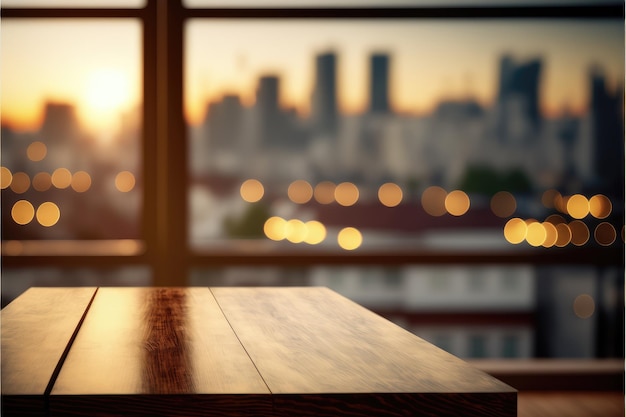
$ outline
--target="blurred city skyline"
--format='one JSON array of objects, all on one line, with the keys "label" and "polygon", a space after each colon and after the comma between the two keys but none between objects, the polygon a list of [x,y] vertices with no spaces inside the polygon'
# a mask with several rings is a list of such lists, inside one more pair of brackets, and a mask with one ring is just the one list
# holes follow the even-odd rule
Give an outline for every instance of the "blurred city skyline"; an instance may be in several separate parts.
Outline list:
[{"label": "blurred city skyline", "polygon": [[[540,108],[545,117],[558,116],[564,107],[576,114],[585,113],[589,101],[588,78],[592,66],[601,67],[611,88],[623,82],[623,22],[603,21],[457,21],[453,22],[391,21],[360,22],[346,21],[219,21],[193,20],[186,26],[185,73],[185,117],[190,125],[202,123],[208,103],[227,95],[238,95],[246,106],[253,105],[258,78],[266,74],[281,78],[280,104],[284,108],[292,108],[302,117],[309,115],[314,79],[314,56],[329,50],[337,55],[337,78],[338,110],[343,114],[355,114],[365,111],[368,101],[368,59],[373,52],[390,55],[390,105],[395,112],[416,115],[431,113],[442,100],[473,98],[483,105],[493,105],[497,93],[498,59],[509,51],[520,60],[541,59],[544,64],[541,83]],[[36,130],[42,122],[45,102],[64,102],[76,105],[80,124],[91,130],[105,129],[118,123],[121,114],[137,109],[141,102],[141,27],[132,20],[116,20],[112,22],[38,21],[36,31],[32,21],[4,22],[2,28],[2,124],[21,131]],[[46,68],[45,77],[41,76],[40,68]]]}]

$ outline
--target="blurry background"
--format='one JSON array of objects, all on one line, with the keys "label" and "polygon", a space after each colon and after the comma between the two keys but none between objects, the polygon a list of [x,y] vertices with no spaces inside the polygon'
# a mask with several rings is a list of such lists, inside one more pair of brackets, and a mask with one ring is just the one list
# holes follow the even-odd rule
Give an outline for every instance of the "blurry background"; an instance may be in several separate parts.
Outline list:
[{"label": "blurry background", "polygon": [[[190,0],[167,10],[176,29],[167,63],[154,53],[162,48],[153,20],[164,6],[152,1],[86,2],[4,1],[1,31],[2,115],[2,306],[31,286],[209,285],[325,285],[371,309],[457,356],[468,358],[623,358],[624,260],[624,20],[600,7],[585,9],[589,2],[554,2],[567,17],[496,17],[503,3],[477,2],[435,3],[440,14],[450,5],[488,7],[481,18],[420,18],[419,8],[434,5],[417,1],[395,2],[409,13],[394,12],[390,4],[345,2],[339,6],[385,6],[381,18],[373,8],[342,19],[320,9],[309,16],[297,9],[248,15],[245,8],[259,4]],[[542,12],[537,3],[515,2],[510,10]],[[289,7],[324,7],[328,4],[287,3]],[[63,12],[45,9],[59,6],[74,7]]]}]

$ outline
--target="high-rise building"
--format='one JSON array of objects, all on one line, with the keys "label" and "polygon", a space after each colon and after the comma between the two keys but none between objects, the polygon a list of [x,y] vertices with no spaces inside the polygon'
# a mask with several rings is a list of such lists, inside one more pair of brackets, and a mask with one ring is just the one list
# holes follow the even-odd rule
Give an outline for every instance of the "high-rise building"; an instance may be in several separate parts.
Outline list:
[{"label": "high-rise building", "polygon": [[377,53],[370,56],[370,104],[369,111],[373,113],[387,114],[389,111],[389,55],[381,53]]},{"label": "high-rise building", "polygon": [[523,118],[535,134],[541,128],[541,113],[539,103],[539,89],[542,63],[540,59],[536,59],[520,64],[516,64],[511,56],[505,54],[500,61],[500,74],[497,107],[498,107],[497,134],[501,141],[506,141],[509,124],[513,122],[510,112],[511,108],[519,109]]},{"label": "high-rise building", "polygon": [[76,115],[75,108],[72,104],[48,102],[45,105],[44,116],[41,131],[43,138],[49,143],[71,143],[75,140],[79,133],[79,127]]},{"label": "high-rise building", "polygon": [[591,89],[590,116],[591,114],[593,142],[592,165],[598,186],[604,192],[612,193],[623,197],[624,181],[624,123],[623,86],[619,86],[614,92],[609,91],[607,87],[605,77],[601,70],[597,68],[593,68],[590,75]]},{"label": "high-rise building", "polygon": [[312,119],[313,129],[316,135],[334,137],[337,131],[338,120],[337,99],[336,64],[336,54],[331,52],[321,54],[317,55],[315,66],[315,83],[312,95]]},{"label": "high-rise building", "polygon": [[235,95],[226,95],[218,102],[210,104],[208,111],[208,126],[210,145],[213,150],[218,149],[237,149],[241,138],[241,129],[243,108],[240,101],[239,97]]},{"label": "high-rise building", "polygon": [[257,126],[261,146],[266,147],[277,147],[282,145],[283,137],[283,121],[281,115],[281,110],[279,104],[279,91],[280,81],[277,76],[267,75],[260,78],[256,98],[257,120]]}]

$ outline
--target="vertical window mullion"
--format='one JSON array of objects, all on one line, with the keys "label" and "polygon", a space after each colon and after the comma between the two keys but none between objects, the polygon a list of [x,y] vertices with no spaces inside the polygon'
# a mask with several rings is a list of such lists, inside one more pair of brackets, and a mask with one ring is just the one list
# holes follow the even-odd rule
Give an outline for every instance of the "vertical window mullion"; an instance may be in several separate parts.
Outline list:
[{"label": "vertical window mullion", "polygon": [[149,4],[156,6],[156,54],[155,58],[156,78],[156,119],[154,120],[156,144],[156,155],[151,155],[156,162],[154,182],[157,186],[155,191],[156,203],[154,207],[147,207],[155,212],[155,223],[154,284],[166,286],[185,285],[188,273],[187,258],[187,144],[186,129],[183,117],[182,82],[183,62],[183,10],[180,1],[154,1]]}]

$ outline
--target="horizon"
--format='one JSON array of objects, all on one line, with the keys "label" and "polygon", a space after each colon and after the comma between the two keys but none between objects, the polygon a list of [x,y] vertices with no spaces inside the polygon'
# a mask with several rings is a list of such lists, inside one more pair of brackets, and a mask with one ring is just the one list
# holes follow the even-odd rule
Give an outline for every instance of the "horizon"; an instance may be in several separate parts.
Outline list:
[{"label": "horizon", "polygon": [[[517,63],[538,57],[542,61],[540,104],[543,117],[557,117],[565,106],[579,116],[587,109],[590,68],[598,65],[605,72],[608,86],[613,90],[624,82],[624,22],[556,20],[526,21],[486,21],[426,22],[385,20],[367,21],[260,21],[193,19],[185,27],[184,76],[184,113],[187,123],[194,126],[202,121],[208,104],[227,94],[237,94],[245,106],[253,105],[258,78],[269,73],[280,78],[280,107],[295,109],[300,116],[308,115],[313,86],[314,60],[316,53],[331,50],[337,54],[337,81],[338,108],[341,114],[358,114],[367,109],[369,53],[386,51],[390,56],[390,104],[394,113],[423,116],[431,113],[441,101],[473,98],[484,107],[492,106],[497,92],[499,57],[509,53]],[[131,111],[142,104],[141,27],[138,22],[121,19],[106,22],[42,21],[2,22],[2,123],[23,131],[35,129],[41,124],[45,102],[65,102],[75,105],[81,123],[89,129],[102,129],[117,123],[122,113]],[[111,87],[102,91],[88,86],[95,73],[104,69],[118,73],[118,81],[107,81]],[[98,107],[98,94],[110,103]],[[89,87],[96,96],[87,98]],[[110,96],[116,88],[118,97]]]}]

